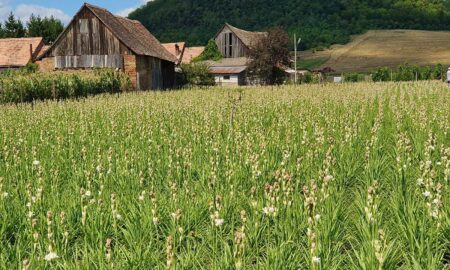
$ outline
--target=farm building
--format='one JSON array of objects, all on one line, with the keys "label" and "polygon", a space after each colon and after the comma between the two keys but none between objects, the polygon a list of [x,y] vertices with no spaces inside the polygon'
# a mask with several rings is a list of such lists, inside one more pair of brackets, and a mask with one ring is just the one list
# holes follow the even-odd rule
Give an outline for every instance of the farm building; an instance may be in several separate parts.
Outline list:
[{"label": "farm building", "polygon": [[139,90],[150,89],[163,89],[173,87],[175,78],[175,63],[177,59],[164,48],[161,44],[140,22],[113,15],[108,10],[88,4],[84,4],[63,32],[49,49],[41,56],[42,60],[39,63],[43,71],[60,70],[103,68],[113,68],[121,70],[129,76],[134,87]]},{"label": "farm building", "polygon": [[181,63],[183,58],[184,53],[186,48],[186,46],[185,42],[178,42],[174,43],[163,43],[162,46],[177,59],[176,64],[177,65]]},{"label": "farm building", "polygon": [[25,66],[29,63],[34,62],[41,53],[43,51],[44,45],[43,39],[40,37],[35,38],[16,38],[0,39],[0,72],[11,69],[18,69]]},{"label": "farm building", "polygon": [[222,60],[214,62],[208,62],[210,73],[214,75],[216,83],[220,85],[245,85],[250,84],[247,75],[248,53],[253,44],[268,34],[265,32],[252,32],[240,29],[230,25],[227,22],[216,35],[215,38],[216,45],[224,58]]},{"label": "farm building", "polygon": [[187,64],[191,63],[192,60],[197,57],[203,52],[205,47],[187,47],[185,42],[178,42],[174,43],[163,43],[164,48],[177,58],[177,60],[176,64],[178,65],[183,64]]},{"label": "farm building", "polygon": [[247,68],[247,61],[248,59],[244,57],[238,58],[224,58],[219,61],[207,61],[206,63],[209,68],[209,72],[213,75],[215,79],[216,85],[225,86],[232,86],[245,85],[248,83],[246,74]]},{"label": "farm building", "polygon": [[218,33],[216,34],[215,39],[218,49],[222,53],[223,57],[230,58],[247,57],[249,50],[255,42],[257,42],[262,38],[268,34],[265,32],[252,32],[240,29],[230,25],[231,24],[226,23]]},{"label": "farm building", "polygon": [[188,64],[191,63],[192,60],[202,54],[205,48],[206,47],[186,47],[184,53],[182,60],[183,65],[184,64]]}]

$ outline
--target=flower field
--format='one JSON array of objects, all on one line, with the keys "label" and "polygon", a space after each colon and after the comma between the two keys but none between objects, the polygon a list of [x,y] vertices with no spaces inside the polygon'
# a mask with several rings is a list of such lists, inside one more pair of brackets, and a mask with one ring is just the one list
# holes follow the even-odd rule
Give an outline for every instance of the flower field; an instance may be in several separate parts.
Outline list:
[{"label": "flower field", "polygon": [[223,89],[136,93],[97,96],[83,100],[0,106],[0,267],[7,269],[387,269],[450,269],[450,90],[440,82],[415,83],[368,83],[232,90]]}]

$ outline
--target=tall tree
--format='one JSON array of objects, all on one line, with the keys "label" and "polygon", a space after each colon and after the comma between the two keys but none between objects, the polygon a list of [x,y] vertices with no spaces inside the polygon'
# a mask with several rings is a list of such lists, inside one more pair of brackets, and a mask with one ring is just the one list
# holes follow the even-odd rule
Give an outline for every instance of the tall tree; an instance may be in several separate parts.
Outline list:
[{"label": "tall tree", "polygon": [[0,38],[4,38],[4,31],[1,21],[0,24]]},{"label": "tall tree", "polygon": [[26,32],[24,27],[20,19],[16,19],[16,18],[12,12],[11,12],[4,24],[4,37],[11,38],[19,38],[24,37]]},{"label": "tall tree", "polygon": [[48,18],[48,17],[41,18],[40,16],[35,16],[33,13],[27,23],[28,33],[26,34],[30,37],[43,37],[45,43],[50,44],[54,42],[59,35],[63,31],[64,27],[62,22],[52,16]]},{"label": "tall tree", "polygon": [[281,83],[284,76],[283,72],[279,69],[283,66],[287,66],[290,62],[289,49],[289,37],[286,31],[279,27],[276,27],[269,30],[267,36],[261,39],[252,46],[249,51],[249,55],[250,61],[248,69],[250,77],[259,81],[264,84],[274,84]]}]

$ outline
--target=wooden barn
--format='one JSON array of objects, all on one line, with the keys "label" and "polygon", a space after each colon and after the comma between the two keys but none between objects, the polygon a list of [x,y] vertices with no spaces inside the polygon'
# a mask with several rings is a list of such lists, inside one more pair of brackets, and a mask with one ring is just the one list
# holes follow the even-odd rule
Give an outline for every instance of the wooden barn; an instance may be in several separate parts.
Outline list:
[{"label": "wooden barn", "polygon": [[268,34],[265,32],[252,32],[240,29],[226,23],[216,35],[215,40],[219,50],[225,58],[230,58],[247,57],[249,49],[252,45],[263,37]]},{"label": "wooden barn", "polygon": [[248,53],[251,47],[262,38],[266,36],[268,32],[252,32],[240,29],[226,23],[219,31],[214,38],[219,50],[224,58],[219,61],[208,61],[206,63],[209,67],[209,71],[214,77],[217,85],[230,86],[236,86],[247,85],[251,83],[247,76],[247,69],[249,60],[248,57]]},{"label": "wooden barn", "polygon": [[88,4],[84,4],[63,32],[54,43],[41,57],[40,66],[43,71],[79,69],[108,68],[119,69],[128,74],[135,88],[139,90],[154,89],[164,89],[173,87],[175,79],[175,67],[176,57],[169,53],[153,35],[139,22],[114,15],[105,9]]}]

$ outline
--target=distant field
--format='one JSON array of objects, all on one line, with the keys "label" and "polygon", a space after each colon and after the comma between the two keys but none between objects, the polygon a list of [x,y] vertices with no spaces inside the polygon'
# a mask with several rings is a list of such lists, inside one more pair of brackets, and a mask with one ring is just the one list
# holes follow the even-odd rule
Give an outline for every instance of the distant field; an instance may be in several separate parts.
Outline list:
[{"label": "distant field", "polygon": [[[318,52],[306,51],[300,53],[300,63],[304,62],[309,63],[317,59],[318,67],[330,67],[339,72],[359,71],[361,72],[372,71],[378,67],[385,66],[393,68],[406,62],[423,66],[428,65],[434,65],[440,63],[446,65],[450,65],[450,32],[432,31],[404,30],[374,30],[359,36],[355,36],[352,42],[345,45],[336,45],[327,50]],[[323,59],[329,59],[324,62]]]}]

